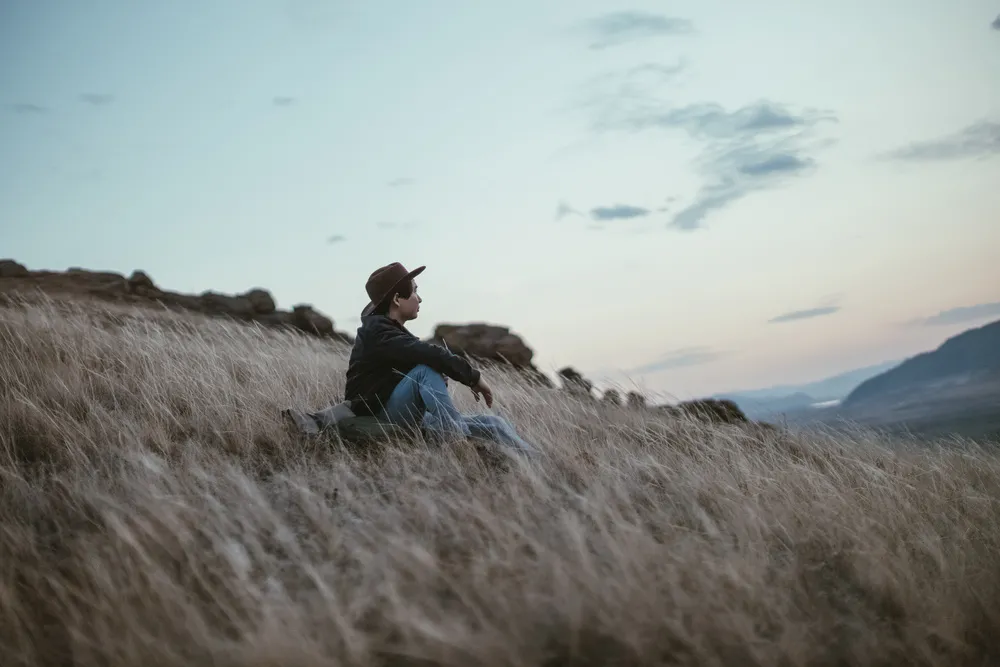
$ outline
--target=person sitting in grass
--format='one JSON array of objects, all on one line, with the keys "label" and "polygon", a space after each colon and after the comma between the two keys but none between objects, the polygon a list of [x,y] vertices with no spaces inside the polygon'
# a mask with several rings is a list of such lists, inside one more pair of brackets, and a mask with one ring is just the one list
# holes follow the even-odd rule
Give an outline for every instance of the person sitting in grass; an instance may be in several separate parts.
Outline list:
[{"label": "person sitting in grass", "polygon": [[418,426],[433,434],[493,440],[527,454],[538,452],[536,448],[519,436],[513,426],[503,417],[486,414],[463,415],[457,410],[449,394],[446,378],[450,377],[471,389],[478,402],[481,395],[489,409],[493,404],[493,394],[480,372],[465,359],[440,346],[420,340],[406,329],[405,323],[418,318],[421,301],[414,278],[425,270],[425,265],[408,272],[401,263],[396,262],[377,269],[371,274],[365,286],[370,302],[363,310],[346,373],[345,399],[356,416],[371,416],[399,426]]}]

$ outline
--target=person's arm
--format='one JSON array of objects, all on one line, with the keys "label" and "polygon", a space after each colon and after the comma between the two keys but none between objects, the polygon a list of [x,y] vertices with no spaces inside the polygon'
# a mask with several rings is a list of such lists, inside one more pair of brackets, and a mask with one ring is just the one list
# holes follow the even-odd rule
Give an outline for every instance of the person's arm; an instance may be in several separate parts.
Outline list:
[{"label": "person's arm", "polygon": [[470,387],[475,387],[479,382],[481,374],[479,370],[475,368],[465,359],[440,346],[422,341],[402,330],[387,325],[375,331],[370,343],[372,351],[392,361],[402,364],[424,364],[442,374]]}]

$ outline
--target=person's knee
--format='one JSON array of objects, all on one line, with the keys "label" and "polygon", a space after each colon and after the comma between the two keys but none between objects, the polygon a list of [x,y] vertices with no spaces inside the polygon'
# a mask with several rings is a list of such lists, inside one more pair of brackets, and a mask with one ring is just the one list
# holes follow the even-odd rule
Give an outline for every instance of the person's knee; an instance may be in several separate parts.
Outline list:
[{"label": "person's knee", "polygon": [[419,379],[443,379],[443,375],[426,364],[420,364],[413,367],[407,374],[408,377]]}]

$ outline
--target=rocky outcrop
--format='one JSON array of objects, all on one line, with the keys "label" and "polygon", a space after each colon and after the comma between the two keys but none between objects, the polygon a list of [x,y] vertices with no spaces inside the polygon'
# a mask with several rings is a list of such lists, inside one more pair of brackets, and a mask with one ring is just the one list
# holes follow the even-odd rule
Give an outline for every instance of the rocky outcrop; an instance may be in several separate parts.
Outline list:
[{"label": "rocky outcrop", "polygon": [[17,293],[28,297],[37,292],[54,296],[88,297],[137,305],[157,305],[177,310],[191,311],[210,316],[223,317],[270,327],[291,329],[314,336],[348,342],[352,339],[347,334],[337,331],[332,320],[306,304],[297,305],[290,311],[278,311],[273,295],[262,288],[253,288],[241,294],[231,295],[210,291],[198,295],[178,293],[160,289],[147,273],[139,270],[133,271],[129,277],[114,272],[94,271],[73,267],[64,272],[52,271],[32,271],[10,259],[0,260],[0,294]]},{"label": "rocky outcrop", "polygon": [[518,368],[531,367],[534,353],[518,335],[512,333],[508,327],[480,323],[462,324],[441,324],[436,327],[431,341],[443,345],[452,351],[482,360],[508,364]]},{"label": "rocky outcrop", "polygon": [[646,397],[638,391],[629,391],[627,395],[627,404],[629,408],[638,410],[639,409],[644,409],[647,404]]},{"label": "rocky outcrop", "polygon": [[726,399],[698,399],[689,401],[685,401],[673,406],[661,406],[660,409],[668,414],[688,416],[713,424],[746,424],[751,422],[734,401]]},{"label": "rocky outcrop", "polygon": [[28,276],[30,273],[28,269],[24,266],[15,261],[8,259],[0,260],[0,278],[18,278]]},{"label": "rocky outcrop", "polygon": [[564,390],[577,397],[586,398],[593,398],[592,390],[594,385],[588,380],[578,371],[571,367],[564,367],[557,372],[562,381]]},{"label": "rocky outcrop", "polygon": [[290,324],[297,329],[321,337],[334,337],[338,335],[334,328],[334,322],[329,318],[321,314],[308,305],[298,305],[293,308],[290,319]]},{"label": "rocky outcrop", "polygon": [[427,341],[444,347],[453,352],[482,362],[510,366],[521,372],[532,381],[545,386],[551,386],[551,382],[532,362],[534,352],[522,339],[507,327],[482,323],[471,323],[467,324],[439,324]]}]

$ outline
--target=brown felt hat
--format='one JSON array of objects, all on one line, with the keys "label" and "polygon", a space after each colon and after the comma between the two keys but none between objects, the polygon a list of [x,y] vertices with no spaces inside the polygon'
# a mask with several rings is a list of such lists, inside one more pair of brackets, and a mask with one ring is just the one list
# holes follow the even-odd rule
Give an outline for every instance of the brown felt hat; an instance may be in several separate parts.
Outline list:
[{"label": "brown felt hat", "polygon": [[409,272],[400,262],[395,262],[378,269],[371,274],[365,286],[370,302],[362,311],[362,317],[369,316],[387,298],[392,295],[399,286],[406,281],[410,280],[425,270],[426,266],[421,266]]}]

